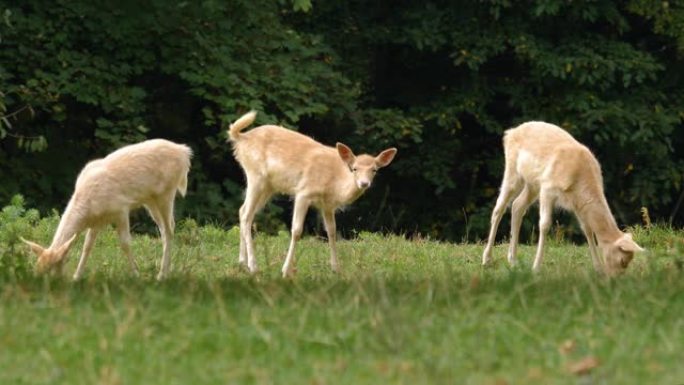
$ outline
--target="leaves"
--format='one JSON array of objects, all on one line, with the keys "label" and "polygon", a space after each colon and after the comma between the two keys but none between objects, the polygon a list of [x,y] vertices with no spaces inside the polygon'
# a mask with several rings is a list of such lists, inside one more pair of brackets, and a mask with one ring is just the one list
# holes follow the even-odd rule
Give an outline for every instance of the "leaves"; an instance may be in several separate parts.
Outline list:
[{"label": "leaves", "polygon": [[[340,219],[340,228],[369,226],[427,232],[458,240],[464,230],[484,235],[503,169],[501,138],[503,130],[527,120],[546,120],[561,125],[592,149],[602,163],[607,195],[621,223],[638,220],[638,207],[648,206],[654,219],[670,214],[672,201],[678,197],[684,173],[682,124],[684,120],[682,7],[678,3],[645,0],[573,2],[561,0],[453,2],[438,0],[424,2],[356,1],[314,3],[309,0],[178,3],[156,0],[134,5],[34,1],[0,7],[0,130],[2,173],[11,181],[0,187],[0,196],[7,198],[19,189],[46,208],[62,206],[70,191],[61,181],[72,180],[87,160],[105,155],[118,146],[157,136],[191,144],[195,153],[191,182],[197,192],[181,209],[205,219],[235,222],[234,209],[240,205],[243,176],[230,154],[223,125],[250,109],[259,110],[259,123],[279,124],[300,130],[327,144],[340,140],[368,153],[392,146],[400,148],[397,160],[378,177],[383,185],[353,206],[357,214]],[[417,194],[439,199],[409,199]]]},{"label": "leaves", "polygon": [[309,12],[312,8],[312,1],[310,0],[292,0],[293,8],[296,11]]},{"label": "leaves", "polygon": [[592,356],[588,356],[577,361],[568,363],[567,368],[568,372],[575,375],[580,376],[589,374],[592,371],[600,366],[600,362],[596,357]]},{"label": "leaves", "polygon": [[28,264],[28,253],[20,240],[23,237],[33,238],[30,235],[32,230],[39,218],[39,214],[37,210],[33,209],[26,209],[23,196],[19,195],[14,195],[8,205],[3,207],[0,213],[0,277],[4,278],[21,276],[25,276],[29,273]]}]

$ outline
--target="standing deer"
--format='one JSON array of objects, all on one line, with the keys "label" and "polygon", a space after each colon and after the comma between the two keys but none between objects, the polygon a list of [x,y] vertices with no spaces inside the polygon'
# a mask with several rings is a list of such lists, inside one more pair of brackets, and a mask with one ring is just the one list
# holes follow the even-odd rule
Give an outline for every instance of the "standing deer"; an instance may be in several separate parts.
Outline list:
[{"label": "standing deer", "polygon": [[247,184],[245,201],[240,210],[240,241],[239,262],[248,266],[250,272],[255,272],[257,268],[251,229],[255,216],[276,192],[294,197],[294,208],[291,230],[291,240],[282,271],[283,277],[290,275],[293,271],[295,246],[302,233],[304,220],[309,207],[313,205],[321,211],[328,237],[331,267],[334,272],[339,270],[335,246],[336,238],[335,212],[339,207],[350,204],[362,195],[371,184],[378,170],[390,164],[397,151],[396,147],[388,149],[375,156],[365,154],[355,156],[351,149],[342,143],[337,143],[336,148],[325,146],[302,134],[274,125],[263,125],[244,133],[240,132],[254,122],[257,113],[253,111],[241,117],[230,126],[228,135],[233,144],[235,157],[245,172]]},{"label": "standing deer", "polygon": [[91,161],[81,171],[76,181],[74,192],[62,216],[50,246],[45,248],[33,242],[22,239],[39,258],[35,269],[40,273],[54,270],[61,272],[69,250],[79,233],[87,229],[83,250],[73,277],[74,281],[81,277],[86,262],[99,232],[107,225],[113,222],[116,226],[121,246],[133,271],[137,276],[138,270],[130,248],[131,238],[129,226],[129,212],[137,207],[144,206],[159,228],[163,244],[163,253],[161,266],[157,279],[162,280],[168,272],[170,263],[170,244],[174,229],[174,201],[176,192],[185,197],[187,186],[187,180],[192,152],[189,147],[161,139],[154,139],[120,148],[104,158]]},{"label": "standing deer", "polygon": [[542,122],[527,122],[504,133],[505,170],[499,196],[491,217],[491,227],[487,244],[484,250],[482,264],[489,264],[498,226],[507,206],[513,197],[517,195],[511,208],[511,235],[508,260],[512,266],[516,261],[516,250],[522,218],[530,205],[538,198],[540,209],[538,245],[532,271],[538,271],[541,265],[546,234],[550,228],[552,211],[555,204],[575,213],[587,240],[594,267],[597,271],[613,274],[625,271],[636,252],[644,250],[632,240],[631,234],[620,231],[605,199],[600,165],[589,149],[577,141],[560,127]]}]

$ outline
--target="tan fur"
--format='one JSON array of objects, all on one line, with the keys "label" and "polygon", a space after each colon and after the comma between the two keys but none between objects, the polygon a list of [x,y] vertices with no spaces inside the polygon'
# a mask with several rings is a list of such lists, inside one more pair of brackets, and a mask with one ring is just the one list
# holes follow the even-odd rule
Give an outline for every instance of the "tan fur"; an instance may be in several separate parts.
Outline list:
[{"label": "tan fur", "polygon": [[52,242],[48,248],[44,248],[32,242],[25,241],[38,257],[37,270],[43,272],[54,269],[61,270],[71,245],[78,234],[87,228],[86,239],[81,257],[73,279],[78,279],[81,275],[86,261],[98,232],[106,225],[112,223],[116,225],[122,248],[126,254],[133,270],[137,275],[137,269],[130,248],[129,211],[144,205],[158,226],[164,243],[162,263],[158,279],[162,279],[168,271],[170,262],[170,242],[174,229],[173,209],[176,192],[184,196],[187,189],[187,180],[192,152],[189,147],[161,139],[154,139],[123,147],[102,159],[90,161],[82,170],[77,179],[74,192],[62,216]]},{"label": "tan fur", "polygon": [[335,246],[336,230],[334,213],[339,207],[353,203],[371,184],[377,170],[388,165],[397,153],[395,148],[387,149],[377,156],[363,155],[355,156],[350,148],[339,142],[336,148],[325,146],[304,135],[278,126],[268,125],[257,127],[244,134],[240,131],[253,123],[256,113],[250,112],[231,125],[229,135],[234,147],[234,155],[244,170],[247,181],[246,199],[240,210],[241,241],[240,248],[240,263],[247,263],[251,272],[257,271],[251,231],[254,216],[274,194],[281,193],[294,197],[294,210],[292,222],[292,238],[285,263],[282,269],[283,276],[289,276],[294,264],[294,247],[301,235],[304,219],[309,206],[313,205],[321,211],[328,236],[331,254],[331,265],[334,271],[338,269]]},{"label": "tan fur", "polygon": [[611,274],[623,271],[632,259],[635,252],[643,250],[632,240],[631,235],[621,232],[617,226],[604,195],[600,165],[589,149],[577,141],[560,127],[542,122],[529,122],[504,132],[505,169],[501,190],[492,214],[490,234],[483,255],[483,264],[489,263],[498,225],[506,207],[515,195],[511,211],[511,237],[508,258],[510,264],[514,264],[521,220],[527,209],[538,198],[540,203],[539,243],[533,267],[535,271],[539,270],[542,259],[545,236],[551,224],[551,212],[555,204],[575,213],[586,236],[595,269]]}]

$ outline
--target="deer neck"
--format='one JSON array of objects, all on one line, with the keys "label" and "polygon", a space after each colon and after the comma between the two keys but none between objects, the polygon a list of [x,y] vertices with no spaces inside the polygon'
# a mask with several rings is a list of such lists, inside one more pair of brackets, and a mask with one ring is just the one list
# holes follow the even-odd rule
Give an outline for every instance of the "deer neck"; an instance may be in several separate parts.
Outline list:
[{"label": "deer neck", "polygon": [[611,243],[618,239],[622,234],[622,233],[617,226],[616,222],[605,199],[599,199],[599,200],[588,203],[578,212],[578,216],[583,223],[595,234],[598,241],[603,244],[607,243]]},{"label": "deer neck", "polygon": [[62,215],[58,226],[53,238],[50,248],[51,250],[60,246],[70,239],[75,234],[79,233],[82,229],[82,217],[80,208],[71,200]]}]

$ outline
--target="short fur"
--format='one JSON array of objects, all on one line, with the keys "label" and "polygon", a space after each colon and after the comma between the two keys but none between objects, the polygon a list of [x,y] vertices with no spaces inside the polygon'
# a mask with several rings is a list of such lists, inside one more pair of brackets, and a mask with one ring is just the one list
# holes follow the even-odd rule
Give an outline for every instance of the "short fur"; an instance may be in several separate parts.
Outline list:
[{"label": "short fur", "polygon": [[86,237],[82,254],[73,278],[77,279],[81,276],[86,261],[98,233],[103,227],[111,223],[116,225],[122,248],[128,258],[133,271],[137,274],[137,268],[130,250],[129,211],[144,206],[159,227],[163,242],[163,257],[158,279],[162,279],[168,273],[170,261],[170,243],[174,229],[173,209],[176,192],[185,197],[187,186],[187,175],[189,171],[192,152],[189,147],[161,139],[154,139],[120,148],[104,158],[91,161],[82,170],[77,179],[74,192],[62,216],[52,242],[47,249],[33,242],[25,241],[38,256],[37,271],[42,272],[53,269],[61,270],[70,247],[79,233],[87,228]]},{"label": "short fur", "polygon": [[248,264],[248,268],[253,272],[257,270],[251,231],[254,216],[276,192],[294,197],[294,210],[292,222],[292,237],[286,260],[282,269],[283,276],[289,276],[294,265],[294,251],[297,240],[301,237],[304,219],[310,205],[317,207],[322,212],[330,247],[332,269],[336,271],[338,267],[335,246],[336,235],[335,212],[339,207],[353,203],[370,186],[377,170],[388,165],[398,151],[394,148],[387,149],[377,156],[363,155],[355,156],[350,148],[339,142],[336,148],[325,146],[304,135],[278,126],[268,125],[257,127],[244,134],[240,131],[253,123],[256,113],[251,111],[240,118],[230,126],[229,137],[233,144],[235,157],[244,170],[247,180],[246,199],[240,210],[240,221],[241,237],[239,262]]},{"label": "short fur", "polygon": [[511,211],[511,235],[508,259],[510,264],[514,264],[521,220],[529,206],[538,198],[540,203],[539,243],[533,267],[535,271],[539,270],[542,259],[545,236],[551,224],[551,215],[554,204],[575,213],[588,242],[595,270],[611,274],[620,272],[627,268],[635,252],[644,250],[632,240],[631,234],[620,232],[604,196],[602,175],[599,163],[587,147],[578,142],[564,130],[554,125],[542,122],[529,122],[506,131],[504,136],[505,170],[500,193],[491,217],[491,227],[487,245],[483,254],[483,265],[489,263],[498,225],[507,205],[515,195]]}]

